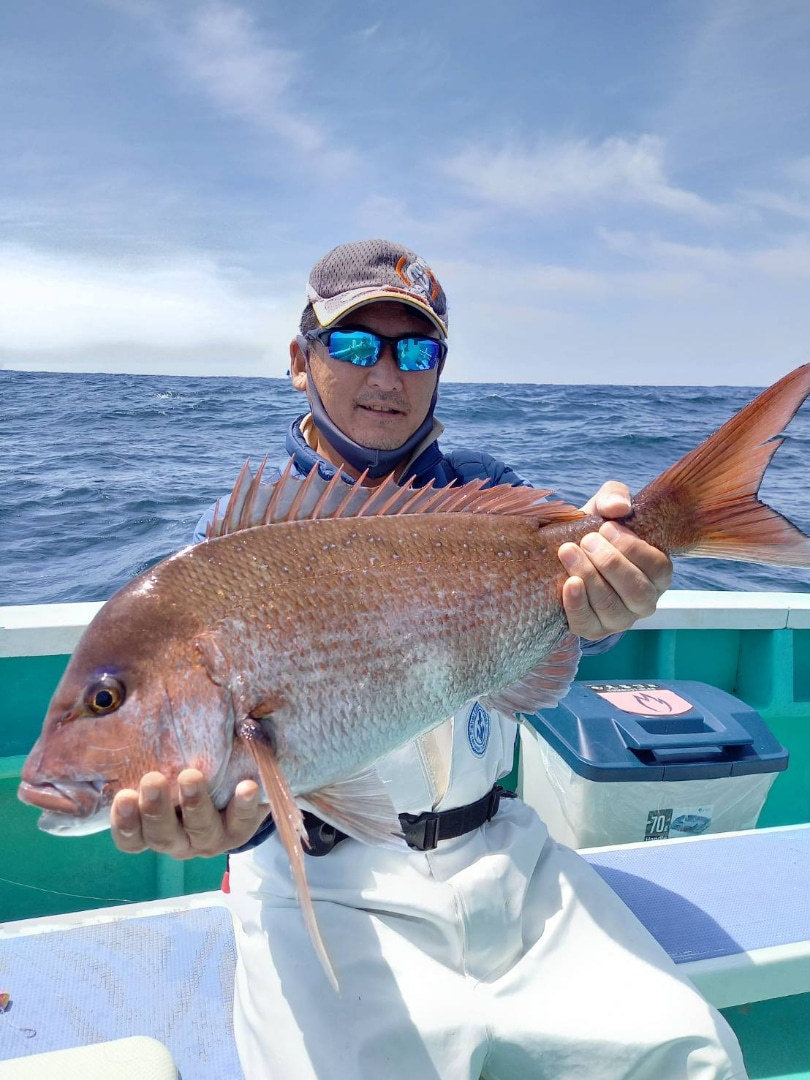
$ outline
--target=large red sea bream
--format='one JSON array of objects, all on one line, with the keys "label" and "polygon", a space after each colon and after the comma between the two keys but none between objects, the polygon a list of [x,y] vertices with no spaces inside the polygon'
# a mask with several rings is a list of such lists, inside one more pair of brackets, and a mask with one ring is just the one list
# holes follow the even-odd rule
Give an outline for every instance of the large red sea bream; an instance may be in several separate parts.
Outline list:
[{"label": "large red sea bream", "polygon": [[[86,629],[63,675],[22,775],[19,797],[43,810],[39,825],[48,832],[79,833],[107,828],[113,794],[155,768],[173,781],[185,766],[202,769],[217,806],[225,805],[241,778],[259,779],[289,856],[313,938],[327,967],[306,885],[301,807],[309,808],[345,832],[365,841],[392,841],[399,832],[398,819],[373,766],[379,758],[430,730],[474,697],[508,713],[530,713],[560,700],[576,674],[580,644],[568,631],[559,595],[566,575],[556,555],[559,545],[598,528],[602,521],[526,488],[482,488],[481,482],[443,489],[348,485],[340,475],[328,484],[315,471],[304,481],[288,475],[274,485],[262,485],[244,469],[223,517],[215,521],[210,538],[150,568],[115,594]],[[713,556],[800,566],[810,565],[810,540],[755,497],[764,471],[781,440],[776,437],[810,391],[810,364],[784,377],[636,496],[626,524],[647,541],[672,555]]]}]

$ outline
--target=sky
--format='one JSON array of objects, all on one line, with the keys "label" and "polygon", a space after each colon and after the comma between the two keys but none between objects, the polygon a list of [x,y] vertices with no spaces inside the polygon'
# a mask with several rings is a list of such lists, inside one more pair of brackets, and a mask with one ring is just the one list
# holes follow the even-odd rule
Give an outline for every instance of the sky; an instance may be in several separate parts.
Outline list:
[{"label": "sky", "polygon": [[0,15],[0,366],[15,369],[283,377],[313,262],[338,243],[380,235],[413,248],[429,263],[448,293],[450,316],[449,380],[483,382],[765,385],[810,358],[810,8],[806,0],[412,0],[99,0],[3,0]]}]

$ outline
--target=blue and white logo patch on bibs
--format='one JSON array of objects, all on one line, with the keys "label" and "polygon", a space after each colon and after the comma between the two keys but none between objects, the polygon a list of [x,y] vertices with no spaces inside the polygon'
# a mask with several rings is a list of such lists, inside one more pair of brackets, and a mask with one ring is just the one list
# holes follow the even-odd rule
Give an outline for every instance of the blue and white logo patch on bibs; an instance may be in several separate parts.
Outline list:
[{"label": "blue and white logo patch on bibs", "polygon": [[476,702],[471,710],[467,726],[468,740],[471,749],[476,756],[481,757],[485,754],[488,745],[490,733],[490,716],[480,703]]}]

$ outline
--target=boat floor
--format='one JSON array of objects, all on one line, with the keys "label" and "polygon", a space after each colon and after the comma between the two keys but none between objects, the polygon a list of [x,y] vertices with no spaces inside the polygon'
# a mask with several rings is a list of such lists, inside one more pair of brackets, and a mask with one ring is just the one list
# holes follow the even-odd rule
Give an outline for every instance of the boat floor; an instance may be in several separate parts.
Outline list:
[{"label": "boat floor", "polygon": [[200,897],[178,898],[178,902],[160,901],[9,924],[5,924],[0,951],[0,988],[10,994],[10,1006],[0,1017],[0,1060],[138,1035],[151,1036],[169,1048],[183,1080],[244,1080],[233,1041],[232,1006],[235,960],[231,915],[213,893]]},{"label": "boat floor", "polygon": [[[220,892],[207,893],[7,923],[0,926],[0,988],[11,995],[10,1007],[0,1015],[0,1060],[140,1035],[153,1037],[169,1048],[184,1080],[243,1080],[233,1040],[232,1012],[235,953],[231,917]],[[790,1072],[751,1072],[751,1076],[810,1076],[807,1048],[795,1032],[780,1034],[780,1018],[797,1013],[806,1031],[810,987],[810,824],[590,850],[582,853],[636,914],[696,985],[718,1006],[742,1006],[727,1013],[749,1059],[763,1047],[763,1036],[778,1049],[793,1045]],[[766,1030],[750,1027],[758,1014],[769,1017]]]}]

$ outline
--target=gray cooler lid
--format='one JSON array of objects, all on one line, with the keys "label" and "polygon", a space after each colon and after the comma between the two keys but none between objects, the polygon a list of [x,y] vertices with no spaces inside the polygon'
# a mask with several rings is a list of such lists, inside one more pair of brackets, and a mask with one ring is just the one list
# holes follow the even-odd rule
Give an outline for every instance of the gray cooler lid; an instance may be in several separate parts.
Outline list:
[{"label": "gray cooler lid", "polygon": [[759,714],[739,699],[708,684],[689,681],[618,681],[612,682],[576,681],[558,706],[525,718],[578,775],[598,782],[702,779],[785,770],[788,763],[788,751],[777,741]]}]

